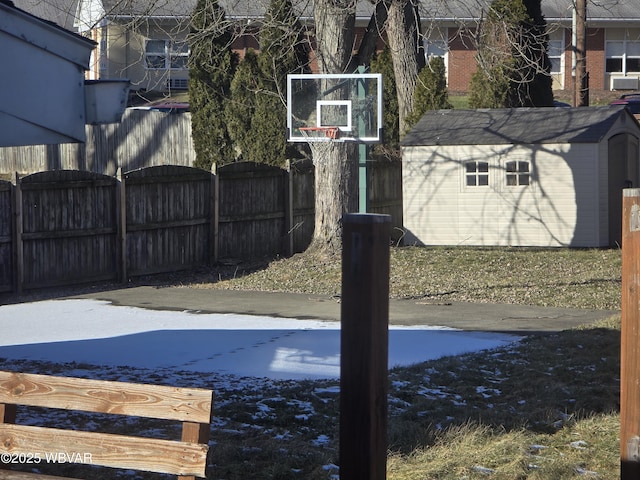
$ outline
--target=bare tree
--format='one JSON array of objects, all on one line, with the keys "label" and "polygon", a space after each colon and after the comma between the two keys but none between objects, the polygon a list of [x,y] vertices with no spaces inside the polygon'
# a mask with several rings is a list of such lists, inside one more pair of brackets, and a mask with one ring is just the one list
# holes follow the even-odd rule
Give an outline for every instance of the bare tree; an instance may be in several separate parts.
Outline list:
[{"label": "bare tree", "polygon": [[387,12],[387,18],[385,24],[385,31],[391,51],[394,69],[399,109],[399,130],[401,135],[407,132],[406,118],[413,112],[414,96],[418,74],[425,64],[425,59],[420,30],[420,17],[418,8],[419,2],[415,0],[382,0]]},{"label": "bare tree", "polygon": [[574,7],[576,21],[574,26],[576,42],[574,53],[576,57],[575,83],[574,90],[574,106],[589,106],[589,100],[588,75],[586,67],[586,29],[587,7],[587,0],[575,0],[573,7]]},{"label": "bare tree", "polygon": [[[358,188],[356,145],[350,142],[323,144],[322,148],[318,145],[311,144],[315,169],[315,228],[310,250],[332,253],[339,253],[341,245],[341,219],[343,214],[355,211],[358,205]],[[314,0],[316,51],[320,73],[343,73],[350,64],[354,45],[356,0]]]}]

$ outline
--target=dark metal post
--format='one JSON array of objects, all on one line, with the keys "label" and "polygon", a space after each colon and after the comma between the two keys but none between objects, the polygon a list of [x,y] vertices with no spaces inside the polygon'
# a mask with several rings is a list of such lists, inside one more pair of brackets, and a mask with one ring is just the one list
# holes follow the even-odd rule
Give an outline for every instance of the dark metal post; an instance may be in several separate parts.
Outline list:
[{"label": "dark metal post", "polygon": [[621,343],[621,388],[620,397],[621,419],[620,444],[621,460],[621,480],[640,479],[640,253],[640,189],[624,189],[623,195],[622,246]]},{"label": "dark metal post", "polygon": [[391,217],[387,215],[348,214],[343,217],[342,295],[341,300],[341,352],[340,437],[340,480],[384,480],[386,476],[387,434],[389,277],[389,249]]}]

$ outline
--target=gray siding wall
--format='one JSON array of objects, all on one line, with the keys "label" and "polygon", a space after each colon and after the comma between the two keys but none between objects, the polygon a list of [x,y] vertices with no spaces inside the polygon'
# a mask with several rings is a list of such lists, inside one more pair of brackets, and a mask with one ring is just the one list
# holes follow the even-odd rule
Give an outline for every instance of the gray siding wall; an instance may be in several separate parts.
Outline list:
[{"label": "gray siding wall", "polygon": [[[501,145],[405,147],[403,151],[403,176],[404,218],[408,244],[440,245],[517,246],[569,246],[592,247],[601,246],[598,212],[601,205],[598,190],[598,144],[547,144],[534,146],[518,145]],[[506,180],[506,161],[529,161],[532,176],[530,186],[508,186]],[[467,187],[465,180],[465,162],[474,160],[489,162],[489,186]]]}]

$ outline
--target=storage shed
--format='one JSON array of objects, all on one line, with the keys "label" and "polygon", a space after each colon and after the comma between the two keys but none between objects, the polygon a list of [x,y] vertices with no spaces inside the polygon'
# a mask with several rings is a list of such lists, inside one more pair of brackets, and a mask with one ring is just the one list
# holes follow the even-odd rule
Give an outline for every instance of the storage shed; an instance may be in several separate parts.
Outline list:
[{"label": "storage shed", "polygon": [[460,110],[441,110],[427,113],[402,141],[405,244],[433,245],[602,247],[619,245],[621,240],[622,189],[640,186],[640,125],[626,109],[618,106],[599,107]]}]

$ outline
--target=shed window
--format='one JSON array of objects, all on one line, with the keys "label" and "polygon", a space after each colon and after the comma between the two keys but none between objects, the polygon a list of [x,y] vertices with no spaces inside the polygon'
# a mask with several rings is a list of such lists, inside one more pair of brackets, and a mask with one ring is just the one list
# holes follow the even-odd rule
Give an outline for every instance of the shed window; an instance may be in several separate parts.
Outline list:
[{"label": "shed window", "polygon": [[465,162],[465,169],[466,185],[467,187],[482,186],[488,186],[489,182],[489,166],[488,162],[478,161]]},{"label": "shed window", "polygon": [[526,186],[530,185],[530,166],[528,161],[510,161],[506,163],[506,180],[507,186]]}]

